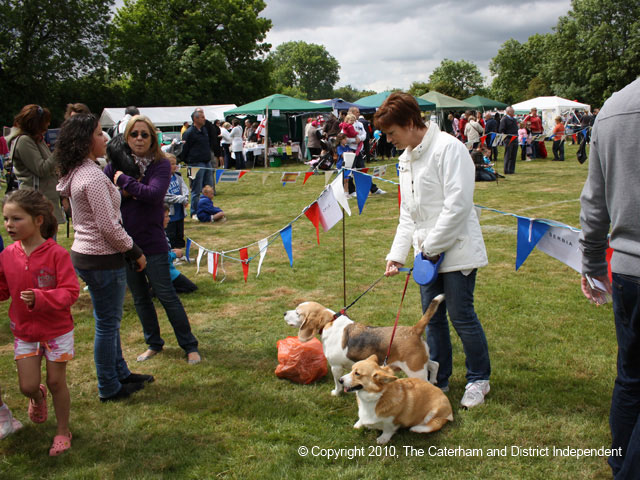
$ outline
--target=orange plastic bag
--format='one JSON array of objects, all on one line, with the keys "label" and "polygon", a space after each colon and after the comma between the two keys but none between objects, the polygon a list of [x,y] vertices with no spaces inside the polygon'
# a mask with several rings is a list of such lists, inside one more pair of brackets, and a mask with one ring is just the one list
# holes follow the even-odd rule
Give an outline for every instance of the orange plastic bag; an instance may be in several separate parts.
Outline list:
[{"label": "orange plastic bag", "polygon": [[313,382],[325,376],[328,372],[327,361],[324,355],[321,342],[316,338],[306,342],[302,342],[296,337],[291,336],[277,341],[278,359],[279,364],[274,373],[280,378],[285,378],[297,383],[308,384]]}]

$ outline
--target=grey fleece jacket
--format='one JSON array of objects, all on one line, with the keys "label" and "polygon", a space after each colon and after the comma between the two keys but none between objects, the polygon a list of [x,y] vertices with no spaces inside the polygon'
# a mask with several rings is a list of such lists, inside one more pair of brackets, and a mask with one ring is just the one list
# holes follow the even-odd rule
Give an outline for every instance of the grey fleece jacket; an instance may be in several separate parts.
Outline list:
[{"label": "grey fleece jacket", "polygon": [[580,240],[583,255],[582,272],[594,275],[603,275],[607,273],[606,253],[608,232],[611,225],[610,245],[614,251],[611,261],[612,272],[640,277],[640,78],[625,87],[607,100],[597,117],[592,134],[589,161],[589,174],[581,195],[581,211],[580,218],[582,229]]}]

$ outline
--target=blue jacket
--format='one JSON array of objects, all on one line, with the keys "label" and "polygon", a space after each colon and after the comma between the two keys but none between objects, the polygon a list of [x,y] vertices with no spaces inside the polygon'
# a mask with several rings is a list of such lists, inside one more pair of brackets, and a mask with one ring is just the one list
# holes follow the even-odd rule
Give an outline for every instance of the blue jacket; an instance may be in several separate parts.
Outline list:
[{"label": "blue jacket", "polygon": [[200,222],[211,222],[211,216],[223,211],[221,209],[214,206],[212,200],[204,195],[200,195],[197,207],[196,213],[197,217]]}]

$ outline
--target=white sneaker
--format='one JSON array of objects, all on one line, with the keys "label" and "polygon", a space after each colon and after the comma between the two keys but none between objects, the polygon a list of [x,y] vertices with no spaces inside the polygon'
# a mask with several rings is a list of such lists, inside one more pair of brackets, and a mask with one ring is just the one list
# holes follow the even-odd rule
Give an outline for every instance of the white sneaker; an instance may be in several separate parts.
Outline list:
[{"label": "white sneaker", "polygon": [[355,191],[351,194],[350,198],[357,198],[357,194]]},{"label": "white sneaker", "polygon": [[387,192],[379,188],[374,192],[372,193],[376,194],[381,195],[383,194],[386,194]]},{"label": "white sneaker", "polygon": [[480,381],[471,382],[466,385],[464,394],[461,400],[461,405],[466,408],[472,408],[481,404],[484,402],[484,397],[490,390],[489,380],[478,380]]},{"label": "white sneaker", "polygon": [[22,428],[22,423],[15,419],[12,415],[8,407],[4,404],[0,410],[0,440],[15,432]]},{"label": "white sneaker", "polygon": [[198,218],[196,214],[192,215],[191,218],[192,220],[196,220],[197,222]]}]

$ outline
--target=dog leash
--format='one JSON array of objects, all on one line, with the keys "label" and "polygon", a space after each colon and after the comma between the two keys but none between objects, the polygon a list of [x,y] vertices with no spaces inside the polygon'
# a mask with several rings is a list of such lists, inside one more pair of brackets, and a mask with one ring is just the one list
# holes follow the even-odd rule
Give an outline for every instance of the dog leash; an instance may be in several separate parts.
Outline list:
[{"label": "dog leash", "polygon": [[386,276],[383,274],[372,284],[352,302],[352,303],[345,307],[340,310],[333,315],[333,320],[337,319],[340,316],[345,314],[346,310],[347,310],[352,306],[363,296],[367,293],[378,283]]},{"label": "dog leash", "polygon": [[411,278],[412,269],[406,268],[407,267],[402,267],[397,270],[402,271],[407,271],[407,275],[399,307],[392,333],[386,356],[383,363],[383,366],[387,366],[387,362],[389,357],[392,345],[396,331],[400,315],[408,284],[410,276]]}]

